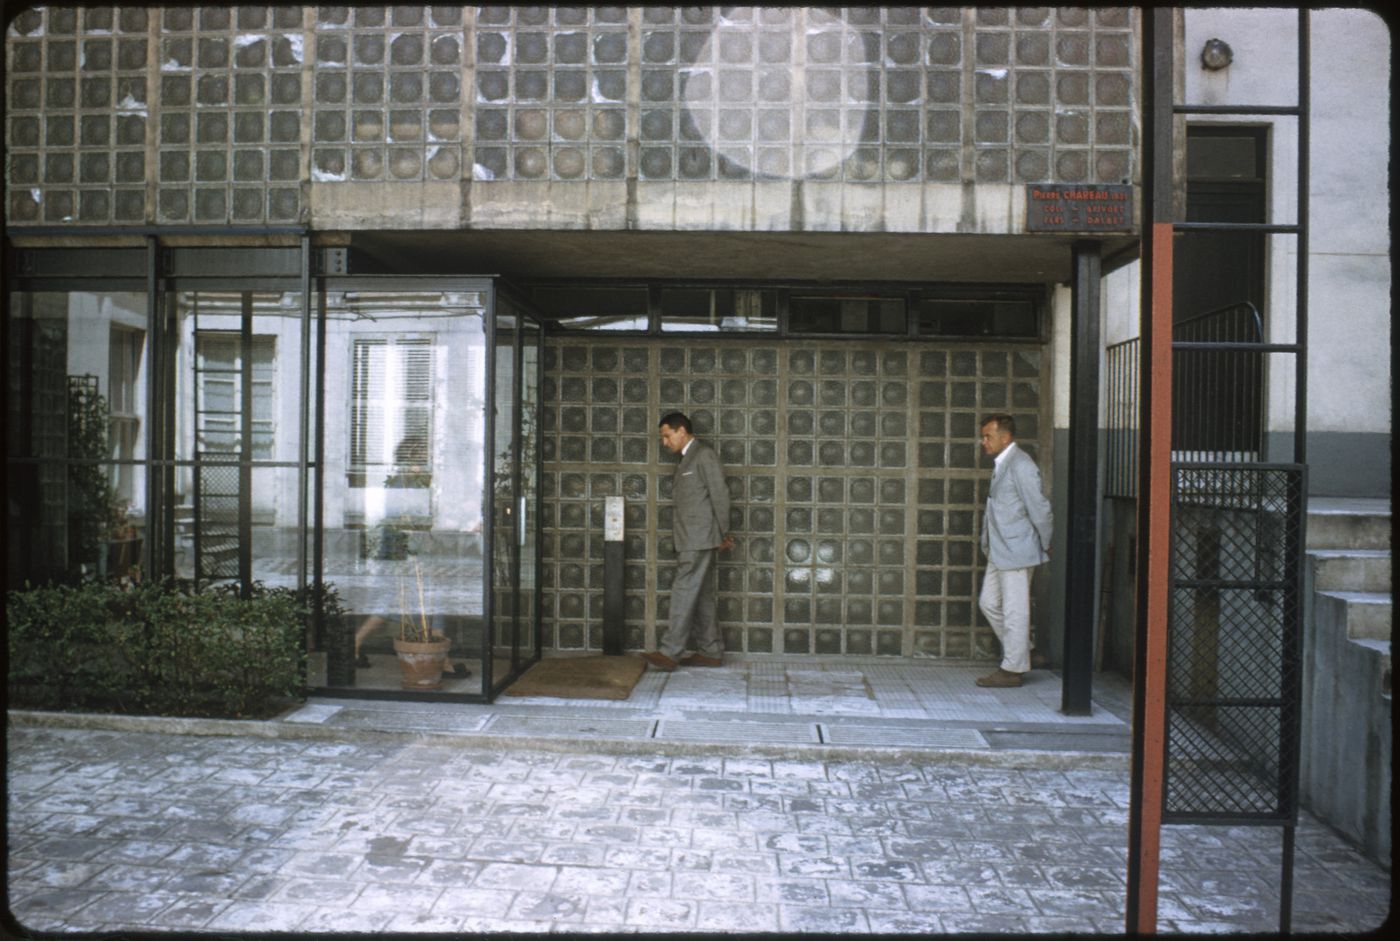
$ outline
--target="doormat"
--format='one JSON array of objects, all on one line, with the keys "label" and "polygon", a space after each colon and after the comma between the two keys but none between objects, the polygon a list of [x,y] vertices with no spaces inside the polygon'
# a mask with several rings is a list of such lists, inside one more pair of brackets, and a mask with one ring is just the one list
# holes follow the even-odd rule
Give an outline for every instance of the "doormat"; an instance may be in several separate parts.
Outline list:
[{"label": "doormat", "polygon": [[590,656],[580,657],[542,659],[505,690],[505,695],[554,697],[556,698],[626,700],[646,668],[645,662],[637,656]]}]

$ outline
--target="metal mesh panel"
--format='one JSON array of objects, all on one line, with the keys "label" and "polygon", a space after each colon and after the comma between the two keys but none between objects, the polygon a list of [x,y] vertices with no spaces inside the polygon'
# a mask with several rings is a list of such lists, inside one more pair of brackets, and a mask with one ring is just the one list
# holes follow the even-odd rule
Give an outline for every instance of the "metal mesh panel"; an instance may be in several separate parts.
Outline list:
[{"label": "metal mesh panel", "polygon": [[1300,582],[1303,475],[1302,465],[1177,465],[1173,467],[1172,601],[1168,648],[1168,716],[1164,820],[1239,819],[1290,820],[1296,813],[1298,710],[1300,694]]},{"label": "metal mesh panel", "polygon": [[237,466],[207,466],[198,468],[199,483],[196,538],[197,578],[202,579],[237,578],[239,574],[238,557],[239,470]]}]

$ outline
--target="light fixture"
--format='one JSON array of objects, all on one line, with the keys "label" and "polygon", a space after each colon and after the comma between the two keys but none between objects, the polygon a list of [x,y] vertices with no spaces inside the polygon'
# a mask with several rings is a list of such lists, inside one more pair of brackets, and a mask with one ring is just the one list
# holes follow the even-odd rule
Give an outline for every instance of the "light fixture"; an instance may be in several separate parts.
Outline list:
[{"label": "light fixture", "polygon": [[1228,67],[1233,62],[1233,51],[1229,44],[1219,38],[1211,38],[1205,43],[1201,53],[1201,62],[1204,69],[1211,71],[1218,71]]}]

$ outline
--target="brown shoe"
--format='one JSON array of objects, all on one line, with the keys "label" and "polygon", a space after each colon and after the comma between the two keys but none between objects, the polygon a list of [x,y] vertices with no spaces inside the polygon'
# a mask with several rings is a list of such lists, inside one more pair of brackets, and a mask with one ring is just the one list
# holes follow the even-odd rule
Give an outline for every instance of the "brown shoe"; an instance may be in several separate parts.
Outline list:
[{"label": "brown shoe", "polygon": [[676,670],[677,666],[677,662],[659,651],[653,652],[644,652],[639,656],[654,668],[667,672],[672,672]]},{"label": "brown shoe", "polygon": [[710,657],[697,652],[681,657],[679,664],[683,666],[718,667],[723,665],[722,657]]},{"label": "brown shoe", "polygon": [[976,683],[979,687],[1000,688],[1013,688],[1022,686],[1022,674],[1008,671],[999,668],[992,673],[976,679]]}]

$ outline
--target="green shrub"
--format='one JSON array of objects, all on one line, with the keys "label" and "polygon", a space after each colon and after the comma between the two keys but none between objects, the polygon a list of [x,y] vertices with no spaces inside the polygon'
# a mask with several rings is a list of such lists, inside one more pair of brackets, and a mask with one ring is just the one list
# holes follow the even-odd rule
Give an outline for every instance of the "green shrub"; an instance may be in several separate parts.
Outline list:
[{"label": "green shrub", "polygon": [[255,582],[248,599],[238,598],[236,586],[196,593],[172,583],[122,587],[108,582],[8,592],[6,613],[9,661],[8,689],[12,705],[59,709],[82,708],[153,714],[242,716],[270,714],[302,691],[305,659],[303,639],[307,613],[290,589],[269,589]]}]

